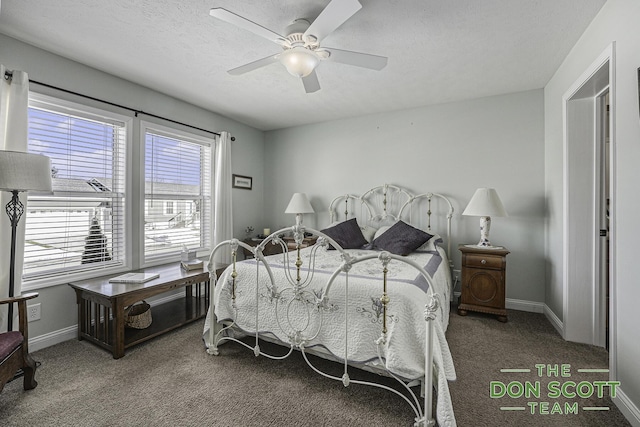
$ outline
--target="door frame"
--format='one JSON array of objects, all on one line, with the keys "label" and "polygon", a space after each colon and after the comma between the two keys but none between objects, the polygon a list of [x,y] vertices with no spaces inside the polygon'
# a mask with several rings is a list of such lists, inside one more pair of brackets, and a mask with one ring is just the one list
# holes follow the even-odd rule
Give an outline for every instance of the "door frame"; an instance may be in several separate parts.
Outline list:
[{"label": "door frame", "polygon": [[599,224],[599,209],[597,205],[599,194],[599,166],[597,162],[600,158],[597,133],[599,129],[597,113],[598,96],[608,89],[610,106],[609,129],[610,152],[609,167],[612,172],[609,186],[610,202],[609,210],[610,218],[610,297],[609,310],[610,368],[615,361],[616,335],[615,315],[616,311],[616,274],[615,262],[616,216],[615,149],[615,42],[608,46],[563,95],[563,301],[563,337],[567,340],[599,345],[598,335],[604,325],[600,324],[605,315],[600,299],[602,295],[599,281],[600,269],[596,260],[599,253],[599,233],[595,232]]},{"label": "door frame", "polygon": [[[612,173],[606,151],[606,133],[608,124],[606,123],[607,111],[606,95],[610,93],[608,86],[595,95],[596,116],[595,177],[594,185],[596,189],[595,208],[596,217],[594,218],[596,230],[603,230],[607,223],[606,218],[608,210],[606,196],[608,189],[606,185],[610,180]],[[606,307],[607,297],[606,291],[608,273],[607,268],[607,248],[606,239],[610,237],[608,228],[605,236],[599,235],[595,246],[594,261],[594,278],[595,282],[594,291],[594,316],[593,331],[594,345],[606,347],[607,320],[606,315],[607,305]],[[608,181],[606,178],[607,170],[609,174]]]}]

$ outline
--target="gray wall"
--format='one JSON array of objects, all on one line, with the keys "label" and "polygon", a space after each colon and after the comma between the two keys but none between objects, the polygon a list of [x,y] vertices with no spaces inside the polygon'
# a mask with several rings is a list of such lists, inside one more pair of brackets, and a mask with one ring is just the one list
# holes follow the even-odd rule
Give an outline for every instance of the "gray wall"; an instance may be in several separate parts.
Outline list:
[{"label": "gray wall", "polygon": [[637,364],[640,359],[640,341],[637,327],[639,319],[637,303],[640,298],[636,265],[637,261],[637,241],[640,234],[640,225],[637,214],[640,210],[640,199],[638,195],[640,152],[640,122],[638,114],[638,89],[637,70],[640,65],[640,34],[637,29],[640,21],[640,3],[636,0],[609,0],[572,50],[545,89],[545,184],[548,203],[547,246],[548,262],[546,304],[562,319],[564,267],[562,263],[563,233],[562,219],[563,197],[563,139],[562,96],[581,75],[611,43],[615,41],[615,92],[612,107],[615,117],[613,129],[614,138],[612,150],[615,166],[613,177],[615,192],[612,199],[613,231],[614,244],[612,251],[614,266],[613,284],[614,312],[610,318],[617,335],[610,352],[613,378],[621,381],[621,398],[616,402],[630,403],[635,409],[635,425],[640,425],[640,416],[638,410],[640,403],[640,371]]},{"label": "gray wall", "polygon": [[[340,120],[267,132],[265,142],[268,149],[265,153],[265,212],[271,229],[292,225],[294,217],[283,213],[293,192],[307,192],[317,214],[304,216],[305,223],[319,229],[328,225],[328,205],[334,197],[346,193],[361,194],[372,187],[388,183],[405,187],[414,193],[435,192],[447,195],[454,203],[453,248],[459,243],[476,243],[479,239],[479,218],[460,216],[477,187],[496,187],[510,217],[492,219],[491,242],[509,248],[507,275],[507,298],[543,303],[544,299],[544,190],[543,91],[537,90],[525,92]],[[460,268],[460,254],[454,249],[455,268]]]},{"label": "gray wall", "polygon": [[[242,235],[247,223],[262,228],[264,149],[264,132],[122,79],[69,60],[0,34],[0,62],[8,68],[26,71],[30,79],[144,111],[198,127],[214,131],[229,131],[236,139],[232,146],[233,173],[254,176],[253,191],[233,190],[234,218],[235,235]],[[40,296],[32,303],[41,302],[42,319],[29,324],[31,338],[38,337],[73,327],[77,322],[77,313],[75,297],[70,287],[65,284],[39,289]],[[70,96],[32,84],[29,89],[106,109],[110,108],[100,103],[91,103],[81,98]],[[125,109],[116,112],[131,115]],[[134,122],[134,132],[138,132],[137,122]],[[144,120],[153,121],[145,116],[139,116]]]}]

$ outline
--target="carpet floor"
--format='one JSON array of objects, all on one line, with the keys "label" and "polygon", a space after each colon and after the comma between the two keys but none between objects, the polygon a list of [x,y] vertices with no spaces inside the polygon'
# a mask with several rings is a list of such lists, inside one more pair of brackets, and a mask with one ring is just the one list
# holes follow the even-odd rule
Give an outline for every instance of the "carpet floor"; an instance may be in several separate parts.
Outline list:
[{"label": "carpet floor", "polygon": [[[35,375],[39,385],[34,391],[23,392],[21,378],[10,382],[0,395],[0,425],[5,426],[302,426],[408,426],[413,424],[414,413],[403,399],[387,391],[359,385],[344,387],[341,383],[319,376],[308,367],[298,352],[282,362],[254,356],[252,352],[236,344],[224,344],[218,357],[210,356],[205,352],[201,339],[202,323],[198,322],[127,350],[125,357],[115,360],[105,351],[85,341],[72,340],[33,353],[34,358],[42,364]],[[509,323],[500,323],[490,316],[470,314],[465,317],[458,316],[453,309],[447,334],[459,379],[449,385],[458,426],[630,426],[612,402],[607,389],[604,396],[549,398],[547,382],[554,380],[582,382],[607,381],[607,373],[577,373],[578,369],[607,368],[608,354],[603,348],[564,342],[542,314],[509,311]],[[490,397],[491,381],[541,383],[540,397]],[[538,375],[535,364],[568,365],[571,377],[549,376],[546,367],[542,376]],[[337,376],[341,375],[341,365],[312,357],[313,363]],[[351,375],[357,379],[381,378],[356,369]],[[263,348],[283,354],[282,347],[264,343]],[[530,369],[531,373],[501,373],[506,369]],[[526,407],[524,411],[505,411],[503,407]],[[610,409],[596,411],[582,410],[585,406]],[[577,413],[564,414],[566,408],[573,409],[577,402]],[[556,402],[563,412],[554,411]]]}]

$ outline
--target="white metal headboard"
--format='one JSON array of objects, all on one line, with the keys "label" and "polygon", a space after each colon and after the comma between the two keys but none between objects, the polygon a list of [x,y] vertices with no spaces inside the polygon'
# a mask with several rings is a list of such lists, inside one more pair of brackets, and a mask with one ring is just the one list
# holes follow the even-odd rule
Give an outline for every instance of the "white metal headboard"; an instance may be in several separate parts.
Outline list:
[{"label": "white metal headboard", "polygon": [[383,222],[394,222],[400,219],[400,213],[402,208],[412,197],[408,191],[395,185],[385,184],[384,185],[372,188],[360,196],[349,194],[342,195],[335,198],[331,203],[329,209],[330,218],[331,222],[346,220],[355,217],[366,223],[361,225],[371,224]]},{"label": "white metal headboard", "polygon": [[[435,199],[443,202],[447,212],[441,212],[445,215],[446,241],[445,240],[447,255],[451,261],[451,223],[454,210],[453,206],[448,198],[438,193],[424,193],[412,197],[401,208],[399,216],[403,219],[403,214],[408,217],[408,223],[419,226],[420,228],[420,223],[413,220],[413,206],[419,206],[419,202],[424,199],[427,203],[426,212],[426,231],[431,233],[436,232],[442,236],[442,231],[432,229],[432,201]],[[419,214],[423,213],[420,209]]]},{"label": "white metal headboard", "polygon": [[[370,189],[361,196],[350,194],[340,195],[332,200],[329,207],[330,222],[342,221],[353,218],[357,218],[361,226],[367,225],[375,227],[390,224],[400,219],[416,227],[431,233],[438,233],[445,241],[447,254],[451,260],[451,223],[454,211],[453,206],[447,197],[441,194],[431,192],[414,195],[407,190],[395,185],[386,184]],[[437,222],[435,231],[432,226],[433,222]],[[436,201],[439,205],[437,211],[435,207]],[[433,216],[441,220],[434,221]]]}]

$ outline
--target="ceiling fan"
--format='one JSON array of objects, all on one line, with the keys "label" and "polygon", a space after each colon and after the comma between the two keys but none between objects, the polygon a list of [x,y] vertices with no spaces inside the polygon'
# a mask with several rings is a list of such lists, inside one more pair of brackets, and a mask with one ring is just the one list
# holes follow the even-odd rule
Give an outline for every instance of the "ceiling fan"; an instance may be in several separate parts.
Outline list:
[{"label": "ceiling fan", "polygon": [[376,70],[382,70],[388,62],[386,57],[326,47],[321,47],[321,41],[356,13],[363,6],[356,0],[332,0],[312,23],[304,19],[297,19],[286,28],[286,36],[281,35],[247,19],[222,8],[212,8],[209,15],[249,31],[280,45],[284,51],[227,71],[233,75],[240,75],[268,65],[275,62],[280,61],[293,76],[301,77],[306,93],[317,92],[321,88],[315,70],[321,61],[326,60]]}]

